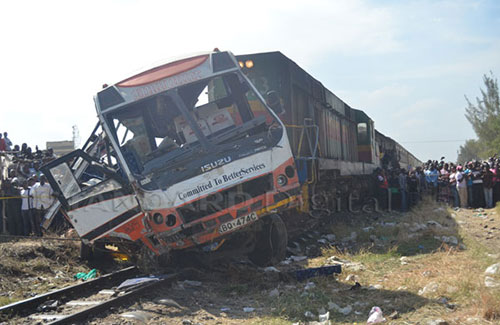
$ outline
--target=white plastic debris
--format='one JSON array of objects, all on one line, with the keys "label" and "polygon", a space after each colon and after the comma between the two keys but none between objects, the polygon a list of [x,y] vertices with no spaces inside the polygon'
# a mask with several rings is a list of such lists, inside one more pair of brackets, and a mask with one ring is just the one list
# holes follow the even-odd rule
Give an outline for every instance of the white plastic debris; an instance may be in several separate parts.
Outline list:
[{"label": "white plastic debris", "polygon": [[486,275],[484,282],[485,286],[489,288],[493,288],[500,287],[500,282],[496,281],[495,280],[494,278],[487,276]]},{"label": "white plastic debris", "polygon": [[227,307],[224,307],[220,308],[220,311],[223,312],[227,312],[231,310],[231,308]]},{"label": "white plastic debris", "polygon": [[438,283],[434,282],[431,282],[423,288],[418,291],[419,296],[420,295],[424,295],[430,293],[434,293],[438,290],[439,286]]},{"label": "white plastic debris", "polygon": [[328,244],[328,241],[326,239],[320,238],[322,239],[318,239],[317,242],[324,245]]},{"label": "white plastic debris", "polygon": [[342,314],[346,316],[352,312],[352,306],[350,305],[345,306],[347,307],[342,308],[338,305],[336,303],[330,302],[328,304],[328,309]]},{"label": "white plastic debris", "polygon": [[346,307],[340,309],[339,312],[346,316],[350,314],[352,312],[352,308],[351,305],[347,305]]},{"label": "white plastic debris", "polygon": [[308,311],[307,310],[304,314],[305,317],[308,318],[314,318],[315,316],[312,312]]},{"label": "white plastic debris", "polygon": [[182,283],[187,286],[194,287],[198,287],[202,285],[202,282],[198,281],[188,280],[184,280]]},{"label": "white plastic debris", "polygon": [[382,311],[380,307],[375,306],[370,310],[369,315],[367,322],[367,324],[373,324],[385,322],[386,320],[383,316],[383,315]]},{"label": "white plastic debris", "polygon": [[249,307],[245,307],[244,306],[243,311],[247,313],[255,311],[255,308]]},{"label": "white plastic debris", "polygon": [[333,234],[328,234],[324,236],[328,241],[332,242],[336,240],[336,236]]},{"label": "white plastic debris", "polygon": [[275,272],[279,273],[280,272],[277,268],[273,266],[269,266],[269,267],[264,268],[264,272]]},{"label": "white plastic debris", "polygon": [[487,274],[491,275],[500,274],[500,263],[496,263],[496,264],[491,265],[485,270],[485,274]]},{"label": "white plastic debris", "polygon": [[290,255],[290,259],[294,262],[299,262],[307,259],[307,256],[296,256],[292,255],[291,257]]},{"label": "white plastic debris", "polygon": [[326,313],[320,314],[319,315],[319,322],[325,322],[329,320],[330,313],[327,311]]},{"label": "white plastic debris", "polygon": [[316,287],[315,283],[313,282],[308,282],[305,287],[304,290],[310,290]]}]

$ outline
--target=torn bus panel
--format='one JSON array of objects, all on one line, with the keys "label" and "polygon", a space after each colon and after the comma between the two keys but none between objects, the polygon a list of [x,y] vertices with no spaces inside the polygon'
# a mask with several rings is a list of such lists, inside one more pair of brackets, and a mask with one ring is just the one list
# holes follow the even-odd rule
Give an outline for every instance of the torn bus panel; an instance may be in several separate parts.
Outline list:
[{"label": "torn bus panel", "polygon": [[269,264],[284,257],[286,245],[286,230],[278,212],[299,205],[300,187],[291,150],[284,125],[241,70],[231,52],[212,52],[201,55],[176,60],[143,72],[108,87],[97,94],[95,101],[101,132],[94,131],[92,144],[83,150],[77,150],[45,166],[44,170],[58,195],[65,214],[84,242],[95,243],[105,240],[121,243],[136,252],[146,247],[157,255],[169,254],[173,250],[190,249],[206,251],[208,247],[219,247],[221,243],[244,251],[261,264]]}]

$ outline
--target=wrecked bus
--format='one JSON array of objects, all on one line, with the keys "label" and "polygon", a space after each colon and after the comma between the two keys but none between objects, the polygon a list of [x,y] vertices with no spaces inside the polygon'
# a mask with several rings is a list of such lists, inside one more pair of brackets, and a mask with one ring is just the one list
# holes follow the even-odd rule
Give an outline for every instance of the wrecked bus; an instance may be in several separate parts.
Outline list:
[{"label": "wrecked bus", "polygon": [[280,212],[300,205],[300,187],[294,159],[285,126],[278,117],[283,108],[277,93],[271,90],[262,96],[242,71],[233,53],[215,51],[177,59],[144,71],[110,86],[105,86],[94,98],[99,123],[83,147],[44,166],[43,170],[55,191],[59,201],[52,211],[60,209],[82,239],[82,255],[88,253],[90,248],[112,244],[121,251],[136,258],[138,264],[151,264],[170,260],[177,251],[209,252],[223,255],[237,252],[247,254],[254,263],[261,265],[273,264],[285,257],[287,238],[286,228]]}]

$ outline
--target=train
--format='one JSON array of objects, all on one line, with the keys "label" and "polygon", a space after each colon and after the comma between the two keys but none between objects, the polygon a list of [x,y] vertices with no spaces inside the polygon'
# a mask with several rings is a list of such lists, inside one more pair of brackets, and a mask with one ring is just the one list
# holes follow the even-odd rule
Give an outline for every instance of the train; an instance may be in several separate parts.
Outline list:
[{"label": "train", "polygon": [[93,97],[99,122],[83,147],[41,167],[59,199],[45,217],[48,221],[60,210],[82,239],[82,256],[111,245],[117,250],[131,256],[137,265],[146,268],[174,263],[187,254],[214,259],[243,254],[258,266],[272,265],[285,258],[288,238],[298,231],[310,220],[335,209],[339,210],[352,194],[369,197],[371,173],[388,161],[391,168],[410,168],[419,164],[419,160],[396,142],[376,130],[374,122],[364,111],[352,108],[281,52],[260,53],[234,56],[230,51],[213,51],[173,59],[161,65],[152,67],[104,88]]}]

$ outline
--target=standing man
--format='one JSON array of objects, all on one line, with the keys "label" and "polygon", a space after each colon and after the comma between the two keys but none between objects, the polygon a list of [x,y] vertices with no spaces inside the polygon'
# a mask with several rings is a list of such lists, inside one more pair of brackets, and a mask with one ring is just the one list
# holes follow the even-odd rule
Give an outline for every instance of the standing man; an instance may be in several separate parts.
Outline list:
[{"label": "standing man", "polygon": [[13,145],[11,141],[8,137],[8,133],[6,132],[3,133],[6,146],[6,151],[11,151]]},{"label": "standing man", "polygon": [[406,171],[403,167],[400,171],[398,178],[399,184],[399,188],[401,201],[400,208],[401,212],[406,212],[407,210],[407,173]]},{"label": "standing man", "polygon": [[45,214],[46,210],[49,208],[53,201],[53,192],[51,186],[47,182],[45,175],[41,175],[39,183],[35,184],[34,188],[33,193],[35,212],[35,216],[34,220],[35,224],[35,231],[38,236],[42,236],[41,228],[42,218]]},{"label": "standing man", "polygon": [[1,132],[0,134],[0,152],[2,151],[6,151],[6,144],[5,139],[3,139]]},{"label": "standing man", "polygon": [[29,193],[30,189],[28,184],[28,180],[27,180],[23,182],[23,189],[21,190],[22,202],[21,209],[21,213],[23,225],[23,235],[25,236],[29,236],[31,232],[31,228],[32,220],[30,212],[29,202],[30,198],[29,197]]},{"label": "standing man", "polygon": [[483,182],[483,186],[485,201],[486,208],[493,208],[493,175],[490,170],[489,166],[486,164],[483,168],[482,178]]},{"label": "standing man", "polygon": [[458,165],[455,177],[456,181],[456,188],[458,193],[460,206],[462,208],[466,208],[468,205],[468,197],[467,182],[466,177],[462,171],[462,166]]}]

